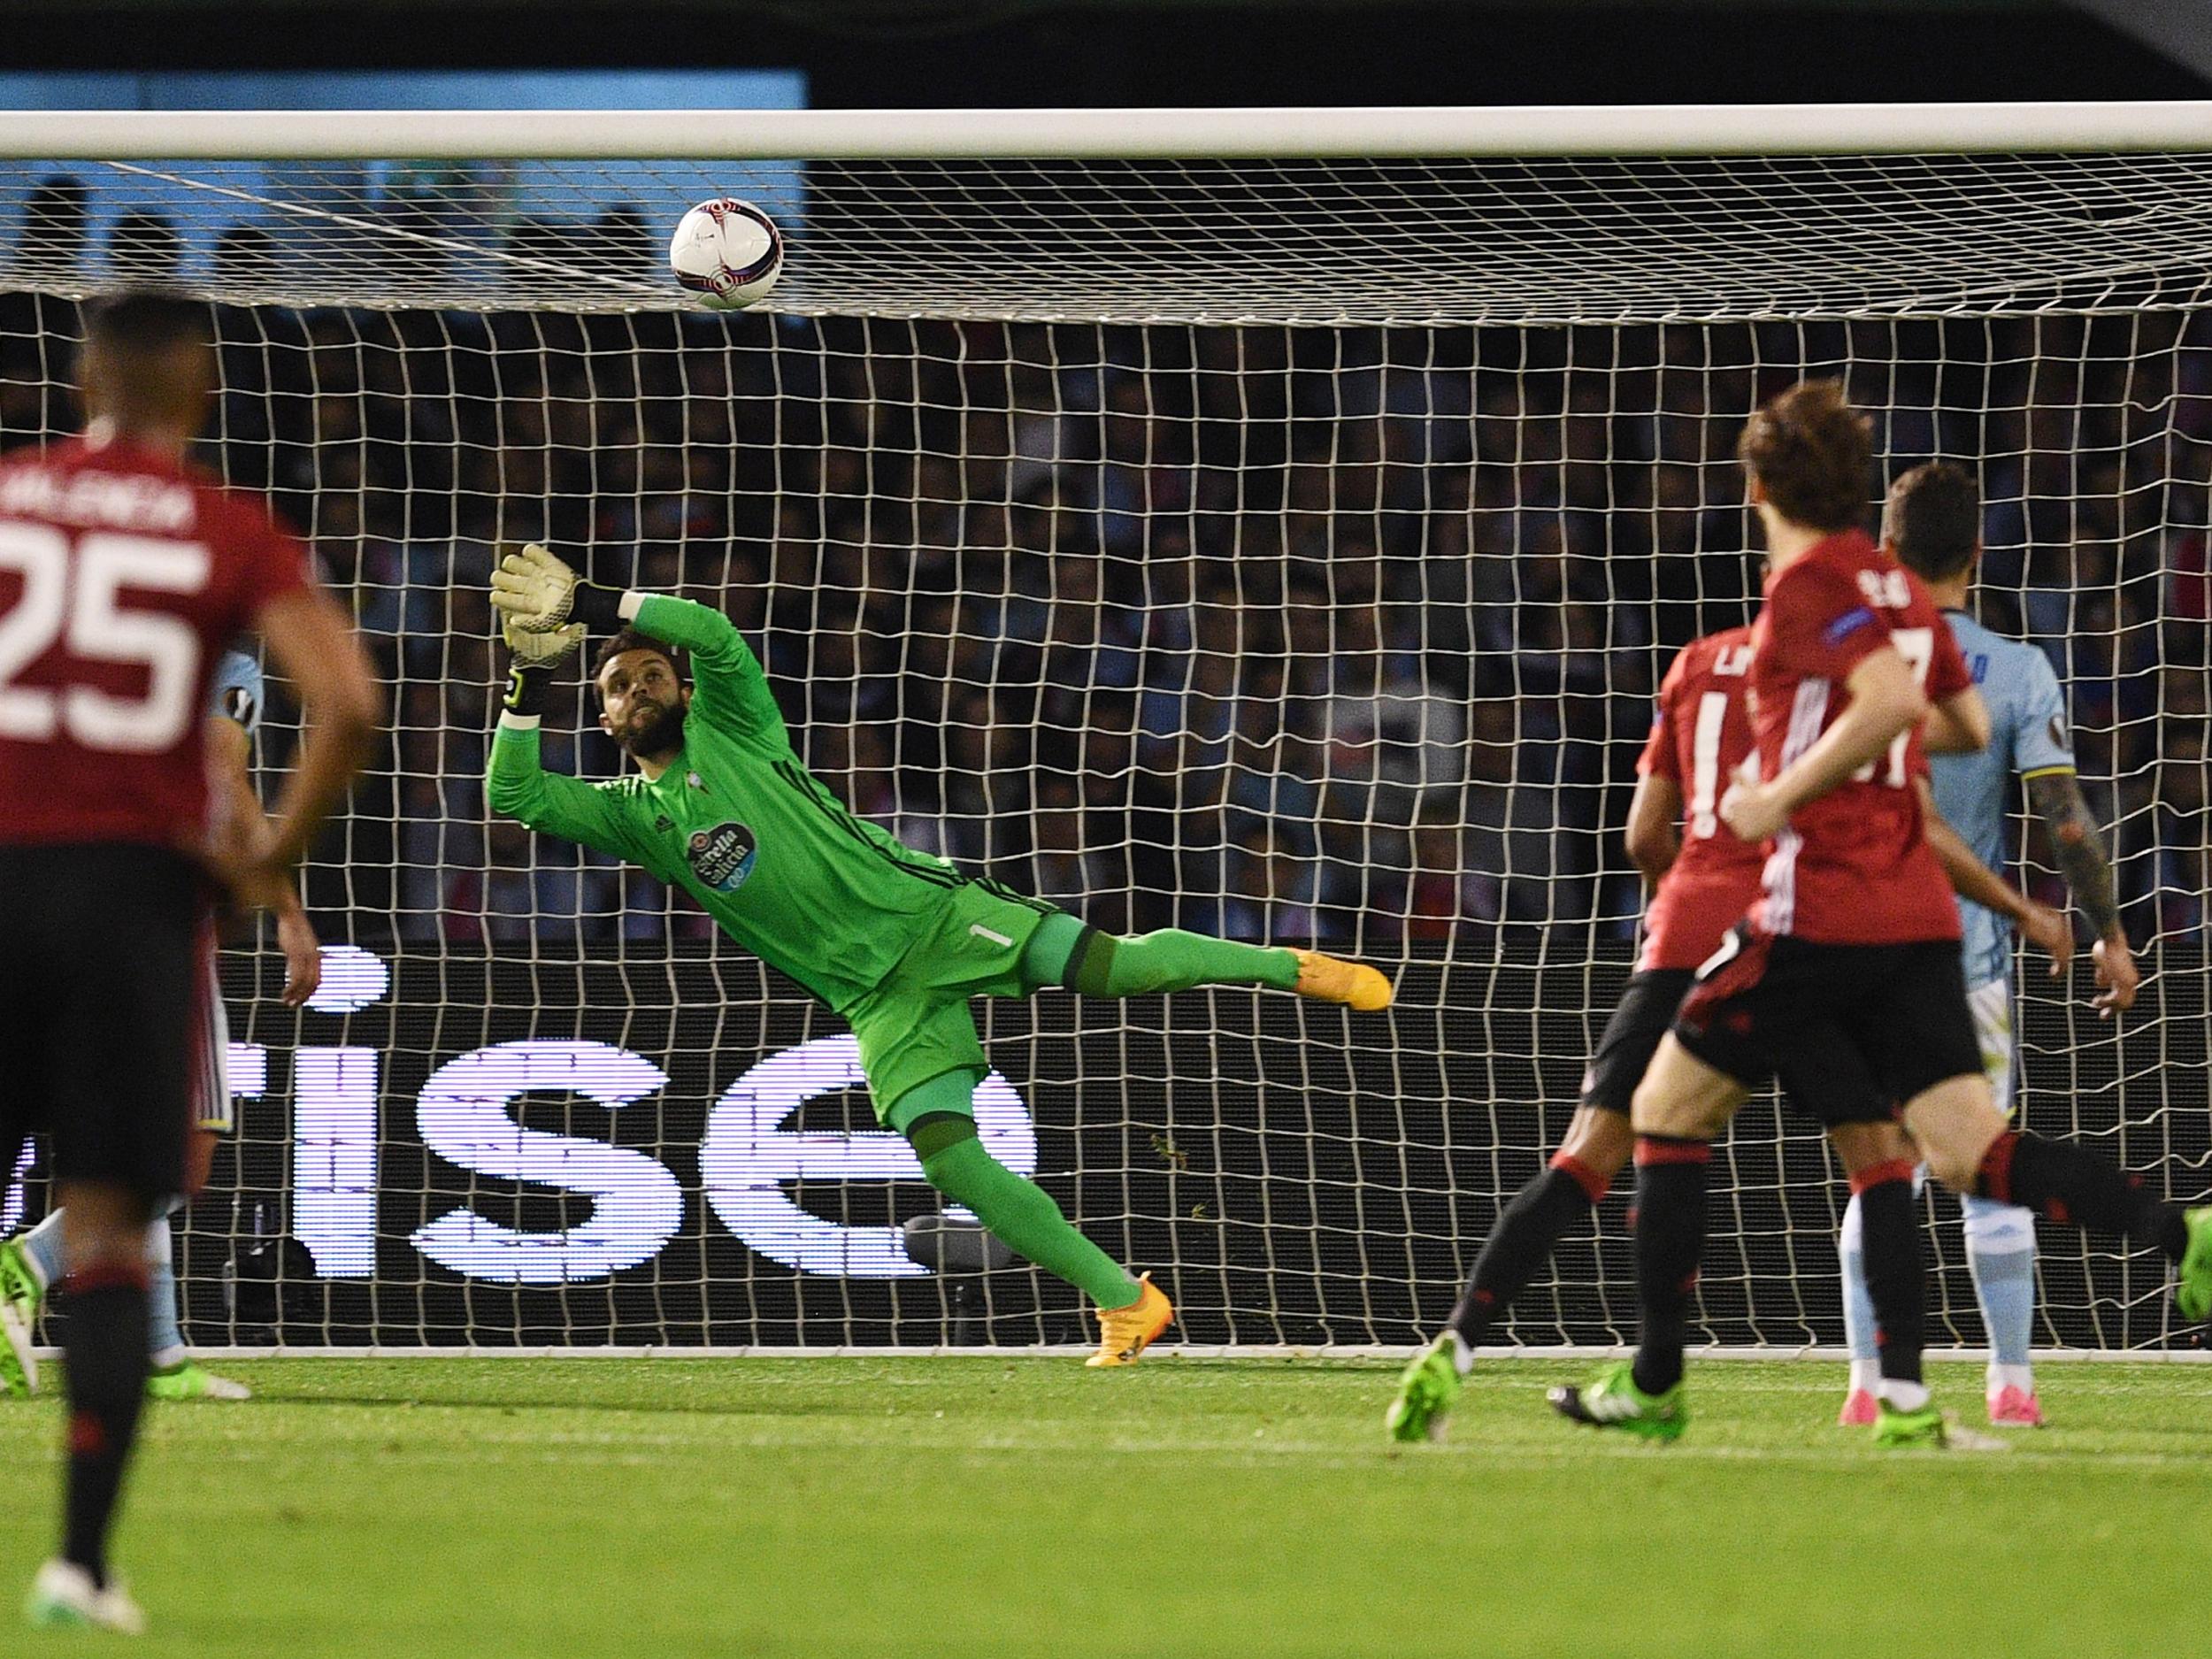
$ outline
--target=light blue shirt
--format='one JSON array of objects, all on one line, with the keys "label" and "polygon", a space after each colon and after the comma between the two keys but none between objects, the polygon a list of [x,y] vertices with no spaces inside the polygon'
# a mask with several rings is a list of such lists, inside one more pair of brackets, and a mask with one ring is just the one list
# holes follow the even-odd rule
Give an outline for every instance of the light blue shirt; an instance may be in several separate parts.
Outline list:
[{"label": "light blue shirt", "polygon": [[227,650],[219,661],[213,679],[207,712],[211,718],[224,718],[236,722],[250,735],[257,732],[261,719],[265,697],[265,680],[257,658],[241,650]]},{"label": "light blue shirt", "polygon": [[[1992,738],[1980,753],[1932,757],[1932,787],[1937,810],[1985,864],[2001,872],[2006,860],[2006,826],[2014,780],[2076,769],[2062,692],[2050,662],[2038,648],[1995,634],[1963,611],[1946,611],[1953,635],[1989,711]],[[1966,982],[1970,987],[2008,977],[2013,954],[2012,924],[1975,903],[1961,899]]]}]

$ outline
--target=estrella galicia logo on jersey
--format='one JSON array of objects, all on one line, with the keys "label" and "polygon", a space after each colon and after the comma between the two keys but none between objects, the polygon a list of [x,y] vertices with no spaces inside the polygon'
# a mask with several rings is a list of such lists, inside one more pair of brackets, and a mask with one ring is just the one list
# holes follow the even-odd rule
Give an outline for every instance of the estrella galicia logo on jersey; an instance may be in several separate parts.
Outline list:
[{"label": "estrella galicia logo on jersey", "polygon": [[749,876],[755,863],[757,845],[750,831],[744,825],[730,820],[710,829],[695,832],[689,838],[687,852],[688,862],[701,883],[718,892],[734,892]]},{"label": "estrella galicia logo on jersey", "polygon": [[1860,628],[1875,621],[1874,612],[1864,606],[1859,606],[1843,614],[1829,625],[1824,632],[1825,641],[1832,647],[1839,644]]}]

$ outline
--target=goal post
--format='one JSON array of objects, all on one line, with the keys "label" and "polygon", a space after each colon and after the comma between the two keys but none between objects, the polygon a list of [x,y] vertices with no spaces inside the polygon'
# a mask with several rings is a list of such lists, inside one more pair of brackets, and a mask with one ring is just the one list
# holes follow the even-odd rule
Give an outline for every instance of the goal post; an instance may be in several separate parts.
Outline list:
[{"label": "goal post", "polygon": [[[1680,643],[1748,614],[1759,557],[1732,452],[1744,415],[1792,380],[1836,374],[1875,419],[1884,475],[1939,456],[1974,467],[1987,501],[1981,614],[2053,656],[2149,984],[2135,1014],[2108,1025],[2033,966],[2020,974],[2020,1096],[2027,1121],[2185,1182],[2212,1162],[2204,945],[2212,383],[2212,104],[1494,110],[0,113],[0,446],[40,444],[71,428],[77,299],[119,277],[173,274],[216,300],[224,381],[206,458],[299,523],[393,686],[388,749],[304,872],[308,902],[338,954],[315,1005],[284,1010],[270,960],[226,955],[242,1131],[179,1233],[191,1337],[243,1348],[826,1348],[1072,1343],[1087,1334],[1076,1296],[1025,1267],[933,1273],[906,1226],[939,1212],[904,1144],[874,1131],[844,1027],[645,877],[487,817],[480,787],[497,667],[483,584],[499,546],[543,537],[598,580],[683,592],[728,611],[759,648],[801,753],[855,812],[1112,930],[1167,926],[1361,953],[1399,979],[1389,1015],[1353,1017],[1255,992],[977,1004],[995,1072],[977,1100],[983,1135],[1113,1253],[1162,1277],[1197,1346],[1396,1348],[1437,1328],[1501,1202],[1542,1165],[1632,957],[1640,895],[1618,835],[1654,687]],[[1818,1138],[1763,1100],[1738,1122],[1716,1176],[1700,1340],[1792,1349],[1838,1340],[1837,1188]],[[2044,1240],[2044,1340],[2133,1352],[2174,1343],[2160,1263],[2062,1233]],[[684,207],[718,194],[756,200],[787,232],[787,273],[761,313],[693,311],[658,251]],[[1634,1326],[1623,1194],[1528,1293],[1505,1332],[1545,1347],[1618,1343]],[[608,777],[620,762],[573,675],[546,719],[548,764]],[[1982,1340],[1951,1207],[1936,1200],[1937,1340]],[[2020,872],[2055,899],[2049,849],[2020,823]],[[37,1169],[0,1197],[0,1224],[38,1213]],[[261,758],[280,769],[292,736],[280,703]]]}]

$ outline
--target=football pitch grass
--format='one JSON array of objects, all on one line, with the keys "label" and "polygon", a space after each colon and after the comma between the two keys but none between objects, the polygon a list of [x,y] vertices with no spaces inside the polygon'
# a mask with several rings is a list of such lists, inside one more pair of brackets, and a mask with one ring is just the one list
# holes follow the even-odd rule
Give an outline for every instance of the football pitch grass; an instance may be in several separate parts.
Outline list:
[{"label": "football pitch grass", "polygon": [[[1126,1372],[1091,1372],[1070,1357],[676,1360],[306,1360],[226,1365],[261,1394],[251,1404],[153,1405],[118,1560],[155,1624],[137,1654],[308,1656],[891,1655],[2134,1655],[2202,1651],[2212,1502],[2212,1366],[2091,1363],[2045,1368],[2049,1430],[2009,1437],[2010,1453],[1877,1453],[1863,1432],[1833,1427],[1842,1368],[1832,1363],[1724,1361],[1694,1367],[1690,1433],[1673,1447],[1619,1442],[1554,1419],[1540,1388],[1594,1370],[1586,1360],[1485,1363],[1442,1445],[1391,1446],[1379,1425],[1397,1368],[1375,1363],[1154,1357]],[[12,1602],[53,1536],[59,1409],[51,1397],[0,1403],[0,1589]],[[115,1647],[112,1639],[23,1632],[7,1607],[0,1653],[43,1655]],[[1978,1424],[1979,1367],[1944,1364],[1933,1378],[1945,1402]]]}]

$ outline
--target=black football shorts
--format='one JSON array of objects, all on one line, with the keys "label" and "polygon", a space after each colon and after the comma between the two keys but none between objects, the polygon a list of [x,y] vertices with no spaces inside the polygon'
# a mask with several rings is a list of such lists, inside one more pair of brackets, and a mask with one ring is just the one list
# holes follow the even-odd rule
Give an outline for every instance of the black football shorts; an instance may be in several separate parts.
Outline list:
[{"label": "black football shorts", "polygon": [[1662,1040],[1673,1025],[1678,1009],[1695,976],[1690,969],[1663,969],[1637,972],[1630,978],[1584,1074],[1579,1098],[1583,1105],[1627,1117],[1630,1113],[1634,1093]]},{"label": "black football shorts", "polygon": [[1881,1121],[1928,1088],[1955,1077],[1981,1074],[1979,1046],[1966,995],[1959,941],[1952,940],[1871,945],[1828,944],[1757,933],[1740,923],[1714,957],[1701,968],[1674,1023],[1675,1037],[1689,1053],[1750,1087],[1777,1079],[1793,1103],[1824,1125]]},{"label": "black football shorts", "polygon": [[42,1131],[50,1136],[50,1168],[56,1180],[117,1183],[151,1200],[183,1190],[186,1140],[204,1042],[204,877],[183,855],[143,845],[103,844],[0,848],[0,1169],[11,1168],[25,1137]]}]

